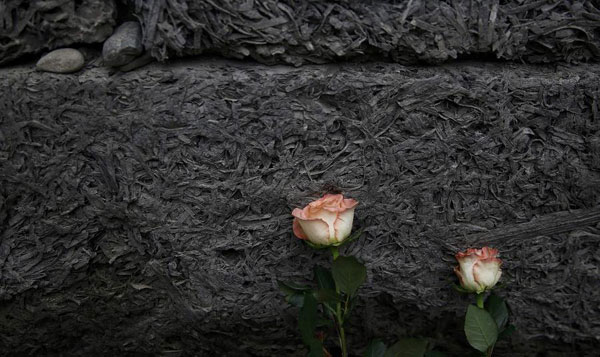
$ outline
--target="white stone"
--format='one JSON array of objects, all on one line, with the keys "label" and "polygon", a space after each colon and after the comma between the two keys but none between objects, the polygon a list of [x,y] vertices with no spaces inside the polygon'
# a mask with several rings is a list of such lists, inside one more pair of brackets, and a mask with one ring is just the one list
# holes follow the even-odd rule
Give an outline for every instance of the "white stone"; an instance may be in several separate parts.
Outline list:
[{"label": "white stone", "polygon": [[84,57],[80,51],[70,48],[64,48],[52,51],[44,56],[37,62],[36,66],[37,70],[58,73],[71,73],[79,70],[84,66],[85,62]]}]

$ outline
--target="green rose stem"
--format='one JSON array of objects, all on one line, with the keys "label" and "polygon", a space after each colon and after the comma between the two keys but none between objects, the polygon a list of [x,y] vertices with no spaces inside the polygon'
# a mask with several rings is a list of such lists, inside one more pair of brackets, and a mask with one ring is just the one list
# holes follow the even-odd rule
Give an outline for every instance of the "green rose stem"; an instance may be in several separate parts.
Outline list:
[{"label": "green rose stem", "polygon": [[[477,301],[477,305],[480,309],[484,309],[484,293],[479,293],[476,295]],[[489,347],[485,354],[486,357],[491,357],[493,351],[494,345],[493,345]]]},{"label": "green rose stem", "polygon": [[477,305],[480,309],[484,309],[484,302],[483,293],[478,293],[477,296]]},{"label": "green rose stem", "polygon": [[[338,329],[339,334],[340,346],[342,350],[342,357],[347,357],[348,356],[346,344],[345,331],[343,326],[344,322],[344,317],[347,311],[347,301],[344,308],[344,313],[342,314],[341,302],[337,302],[337,307],[336,314]],[[332,246],[331,249],[333,260],[336,260],[339,256],[339,250],[337,246]],[[336,285],[336,293],[339,294],[340,292],[338,287]]]},{"label": "green rose stem", "polygon": [[336,260],[338,258],[339,254],[339,250],[337,246],[331,246],[330,248],[333,256],[333,260]]}]

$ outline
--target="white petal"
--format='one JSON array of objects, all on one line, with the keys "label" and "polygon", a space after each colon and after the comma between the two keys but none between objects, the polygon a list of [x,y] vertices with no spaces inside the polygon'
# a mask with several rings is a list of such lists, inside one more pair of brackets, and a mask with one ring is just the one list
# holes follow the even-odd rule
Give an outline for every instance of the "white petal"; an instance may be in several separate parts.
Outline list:
[{"label": "white petal", "polygon": [[309,241],[316,244],[328,245],[330,236],[329,227],[327,223],[319,219],[315,220],[303,220],[299,219],[298,222],[302,228]]},{"label": "white petal", "polygon": [[475,281],[473,273],[473,268],[477,261],[478,261],[476,257],[467,256],[459,260],[460,271],[462,278],[462,287],[468,290],[475,291],[481,290],[479,284]]},{"label": "white petal", "polygon": [[492,286],[495,286],[499,280],[502,274],[502,271],[500,270],[498,270],[498,274],[497,272],[496,277]]},{"label": "white petal", "polygon": [[311,212],[310,218],[318,218],[326,223],[328,232],[328,238],[333,242],[335,238],[335,233],[334,226],[337,216],[337,212],[332,212],[322,209],[316,212]]},{"label": "white petal", "polygon": [[352,230],[353,219],[354,215],[354,207],[338,214],[337,218],[334,225],[335,231],[335,235],[337,242],[341,242],[349,236]]},{"label": "white petal", "polygon": [[474,277],[478,284],[487,289],[491,288],[496,284],[499,279],[501,274],[500,269],[500,263],[496,260],[489,259],[485,260],[478,261],[473,268],[474,273]]}]

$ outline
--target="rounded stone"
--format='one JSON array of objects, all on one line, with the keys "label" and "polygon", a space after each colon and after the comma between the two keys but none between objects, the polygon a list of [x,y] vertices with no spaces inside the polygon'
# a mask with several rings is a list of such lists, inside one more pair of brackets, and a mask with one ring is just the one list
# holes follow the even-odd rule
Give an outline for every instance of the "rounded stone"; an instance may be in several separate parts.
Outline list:
[{"label": "rounded stone", "polygon": [[40,58],[36,65],[36,68],[41,71],[60,73],[71,73],[79,70],[84,66],[85,62],[84,57],[80,51],[70,48],[64,48],[52,51]]},{"label": "rounded stone", "polygon": [[109,38],[105,42],[103,46],[103,60],[105,65],[116,67],[125,65],[129,63],[139,56],[143,52],[142,37],[142,32],[139,23],[132,21],[121,24]]}]

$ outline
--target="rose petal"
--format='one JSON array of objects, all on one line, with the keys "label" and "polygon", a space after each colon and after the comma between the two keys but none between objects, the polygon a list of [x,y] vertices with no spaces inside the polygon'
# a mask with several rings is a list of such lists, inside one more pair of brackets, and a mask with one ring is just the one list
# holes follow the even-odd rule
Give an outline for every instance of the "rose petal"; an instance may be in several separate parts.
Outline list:
[{"label": "rose petal", "polygon": [[345,209],[349,209],[354,208],[357,204],[358,206],[358,201],[357,201],[353,199],[344,199],[343,202],[343,206]]},{"label": "rose petal", "polygon": [[339,201],[340,203],[343,199],[343,195],[338,195],[326,194],[326,195],[319,199],[310,203],[309,204],[310,209],[313,210],[318,210],[330,208],[335,208],[339,206]]},{"label": "rose petal", "polygon": [[487,247],[483,247],[481,250],[481,257],[482,259],[495,258],[498,254],[498,250],[493,248]]},{"label": "rose petal", "polygon": [[338,214],[334,224],[335,236],[337,242],[341,242],[349,236],[351,232],[352,228],[354,213],[354,207]]},{"label": "rose petal", "polygon": [[296,236],[296,237],[300,239],[305,240],[307,239],[307,237],[302,229],[301,224],[300,226],[298,218],[294,218],[293,223],[293,232]]},{"label": "rose petal", "polygon": [[310,203],[302,209],[296,208],[291,212],[295,219],[293,225],[294,234],[301,239],[307,239],[316,244],[328,244],[340,242],[348,236],[351,232],[354,210],[358,202],[352,199],[346,199],[340,194],[326,194],[321,198]]},{"label": "rose petal", "polygon": [[460,252],[456,254],[456,258],[457,260],[467,256],[474,256],[480,259],[482,259],[495,258],[498,254],[498,250],[493,248],[488,247],[484,247],[481,249],[468,248],[465,252]]},{"label": "rose petal", "polygon": [[484,247],[480,249],[469,248],[464,252],[460,252],[456,254],[456,258],[460,265],[460,269],[461,275],[457,272],[461,281],[461,285],[465,288],[480,293],[493,287],[498,281],[501,275],[500,266],[502,262],[497,258],[498,250],[490,247]]},{"label": "rose petal", "polygon": [[458,278],[459,278],[460,284],[462,287],[466,289],[466,283],[464,277],[461,272],[459,267],[457,265],[455,268],[454,266],[454,271]]},{"label": "rose petal", "polygon": [[316,219],[318,220],[298,220],[299,225],[301,226],[303,231],[307,237],[307,239],[313,243],[325,245],[329,244],[329,237],[330,237],[328,224],[325,221]]},{"label": "rose petal", "polygon": [[292,215],[297,218],[304,220],[308,220],[310,219],[308,215],[308,207],[306,207],[303,209],[296,208],[292,211]]},{"label": "rose petal", "polygon": [[475,256],[466,256],[458,260],[460,267],[459,269],[460,275],[457,272],[457,274],[461,280],[462,287],[468,290],[474,291],[478,291],[480,288],[479,284],[475,280],[473,274],[473,267],[478,260]]},{"label": "rose petal", "polygon": [[327,229],[328,236],[331,240],[335,238],[335,230],[334,225],[338,215],[336,212],[332,212],[327,210],[320,210],[316,212],[311,212],[311,219],[319,219],[327,224]]},{"label": "rose petal", "polygon": [[492,288],[498,281],[500,277],[501,273],[500,267],[502,262],[496,258],[488,258],[490,259],[480,260],[474,265],[473,270],[474,279],[478,284],[486,289]]},{"label": "rose petal", "polygon": [[312,207],[313,209],[318,207],[318,208],[326,210],[333,212],[341,212],[354,207],[359,203],[352,199],[344,199],[342,194],[334,195],[328,194],[321,199],[312,203],[316,203]]}]

